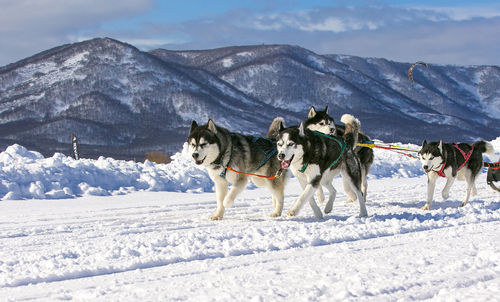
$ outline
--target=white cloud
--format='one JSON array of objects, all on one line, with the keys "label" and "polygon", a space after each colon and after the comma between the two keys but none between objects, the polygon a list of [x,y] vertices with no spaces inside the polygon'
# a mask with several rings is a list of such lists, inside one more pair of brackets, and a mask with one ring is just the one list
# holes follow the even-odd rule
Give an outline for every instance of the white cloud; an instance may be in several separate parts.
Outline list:
[{"label": "white cloud", "polygon": [[435,21],[449,20],[458,21],[463,21],[470,20],[476,18],[484,18],[488,19],[491,18],[500,17],[500,5],[494,6],[488,5],[490,6],[481,6],[459,7],[430,7],[426,6],[412,7],[415,9],[426,11],[439,13],[442,17],[442,18]]},{"label": "white cloud", "polygon": [[74,37],[78,36],[80,32],[98,29],[102,24],[111,20],[130,17],[146,11],[153,5],[153,0],[108,0],[104,1],[98,0],[18,0],[14,1],[0,0],[0,39],[2,46],[0,50],[0,66],[31,55],[43,50],[73,41]]},{"label": "white cloud", "polygon": [[0,51],[0,66],[15,60],[5,61],[8,56],[18,59],[61,44],[99,36],[109,36],[144,49],[163,47],[174,49],[199,49],[248,44],[286,44],[299,45],[320,53],[337,53],[383,57],[396,60],[412,61],[416,58],[437,63],[474,64],[500,64],[499,50],[500,40],[498,33],[500,18],[500,6],[463,8],[457,7],[405,7],[401,6],[355,7],[321,7],[305,10],[272,10],[268,12],[239,9],[219,14],[174,24],[168,23],[151,23],[137,24],[133,27],[109,29],[101,25],[110,20],[126,18],[145,11],[153,5],[152,0],[125,1],[121,0],[97,1],[32,0],[8,1],[0,0],[0,40],[2,44]]}]

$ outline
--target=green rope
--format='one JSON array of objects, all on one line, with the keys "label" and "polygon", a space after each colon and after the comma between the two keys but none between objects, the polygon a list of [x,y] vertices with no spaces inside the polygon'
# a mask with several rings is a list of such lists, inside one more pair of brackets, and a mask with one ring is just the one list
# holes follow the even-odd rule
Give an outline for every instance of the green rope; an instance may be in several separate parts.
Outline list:
[{"label": "green rope", "polygon": [[[344,152],[346,147],[346,143],[345,142],[341,142],[333,136],[329,135],[316,131],[311,131],[316,135],[317,135],[325,137],[335,141],[341,148],[341,151],[338,158],[330,164],[330,166],[326,169],[329,169],[337,163],[341,158]],[[307,168],[308,164],[307,163],[302,166],[302,167],[299,171],[299,172],[304,173]]]}]

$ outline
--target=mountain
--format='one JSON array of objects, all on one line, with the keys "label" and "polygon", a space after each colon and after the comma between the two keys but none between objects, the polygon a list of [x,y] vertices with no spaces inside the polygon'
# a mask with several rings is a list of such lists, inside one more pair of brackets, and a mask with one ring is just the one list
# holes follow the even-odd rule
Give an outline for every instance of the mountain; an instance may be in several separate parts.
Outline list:
[{"label": "mountain", "polygon": [[326,104],[337,121],[344,112],[352,113],[361,119],[363,130],[374,139],[419,143],[424,139],[442,139],[448,141],[469,141],[481,138],[492,139],[500,136],[500,91],[495,88],[500,86],[500,68],[496,66],[458,66],[440,65],[418,66],[414,71],[414,84],[407,79],[408,64],[381,59],[334,55],[319,55],[297,46],[277,45],[242,46],[199,51],[174,51],[159,49],[148,52],[141,51],[131,45],[107,38],[99,38],[57,47],[12,64],[0,68],[0,147],[18,143],[48,156],[57,151],[69,154],[71,133],[79,136],[81,156],[86,157],[110,156],[117,158],[143,160],[147,152],[158,150],[171,154],[179,150],[187,135],[192,120],[204,123],[210,118],[223,127],[253,135],[264,135],[272,119],[282,115],[290,126],[306,116],[311,105],[322,109]]}]

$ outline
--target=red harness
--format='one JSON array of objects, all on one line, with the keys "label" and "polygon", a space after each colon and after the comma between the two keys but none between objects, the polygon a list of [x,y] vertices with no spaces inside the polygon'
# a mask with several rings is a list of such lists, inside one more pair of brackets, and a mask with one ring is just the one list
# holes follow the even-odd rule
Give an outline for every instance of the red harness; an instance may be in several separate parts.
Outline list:
[{"label": "red harness", "polygon": [[[463,151],[463,150],[459,148],[457,143],[454,143],[453,146],[458,149],[463,156],[464,158],[464,163],[456,170],[458,171],[467,163],[471,156],[474,149],[474,147],[472,144],[471,149],[467,154]],[[438,171],[432,171],[436,172],[439,176],[443,177],[447,177],[446,176],[443,171],[446,164],[446,160],[442,165],[441,169]]]},{"label": "red harness", "polygon": [[440,176],[442,177],[446,177],[446,176],[443,171],[444,171],[445,166],[446,164],[446,160],[442,165],[441,169],[438,171],[436,171],[432,170],[435,172]]}]

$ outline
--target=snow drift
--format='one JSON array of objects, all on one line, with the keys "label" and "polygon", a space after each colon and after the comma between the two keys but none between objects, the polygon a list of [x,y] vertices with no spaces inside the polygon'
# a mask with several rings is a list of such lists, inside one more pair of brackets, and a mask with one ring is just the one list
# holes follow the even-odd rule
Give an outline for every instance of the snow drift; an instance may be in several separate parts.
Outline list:
[{"label": "snow drift", "polygon": [[[158,164],[148,161],[141,163],[130,161],[125,161],[102,157],[96,160],[88,159],[75,160],[60,153],[55,153],[51,158],[45,158],[38,152],[30,151],[19,145],[12,145],[0,154],[0,199],[53,199],[68,198],[89,195],[117,195],[137,191],[205,192],[214,191],[213,184],[204,168],[194,164],[187,153],[187,145],[185,144],[182,151],[175,154],[169,164]],[[423,175],[423,171],[420,166],[419,161],[390,151],[375,149],[375,159],[369,175],[370,178],[403,177],[414,177]],[[492,142],[497,153],[488,160],[497,162],[500,152],[500,137]],[[408,148],[420,149],[417,145],[403,144]]]}]

